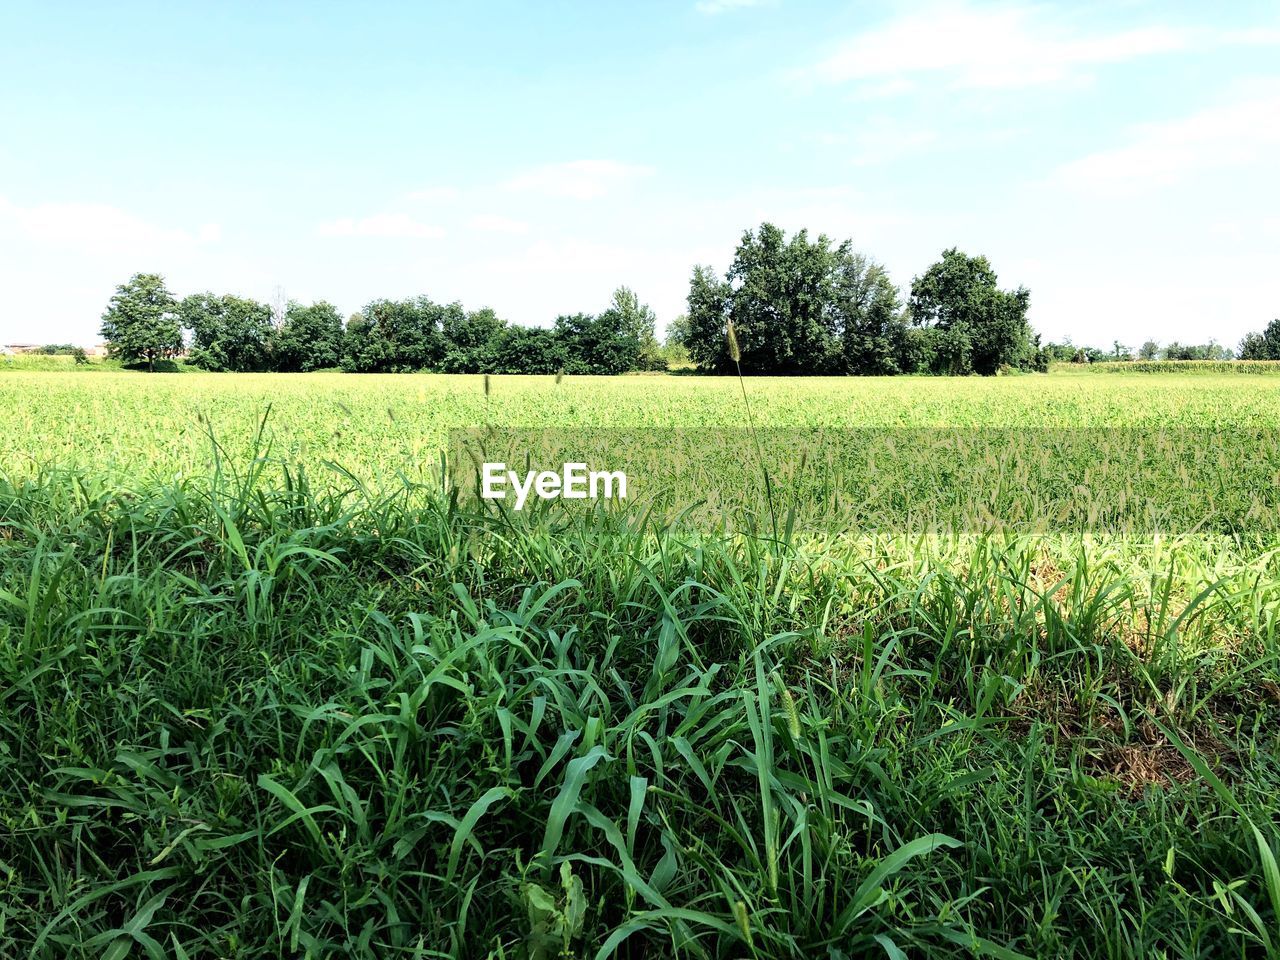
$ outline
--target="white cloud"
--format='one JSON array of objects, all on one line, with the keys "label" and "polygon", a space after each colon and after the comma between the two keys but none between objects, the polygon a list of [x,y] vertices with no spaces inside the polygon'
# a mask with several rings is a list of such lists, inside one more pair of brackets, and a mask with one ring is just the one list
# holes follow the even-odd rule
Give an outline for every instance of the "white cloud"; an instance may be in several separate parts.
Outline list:
[{"label": "white cloud", "polygon": [[445,236],[445,231],[438,226],[422,223],[403,213],[384,213],[361,218],[341,218],[320,224],[316,233],[322,237],[352,237],[436,239]]},{"label": "white cloud", "polygon": [[735,10],[769,5],[772,0],[700,0],[695,5],[695,10],[705,15],[714,15]]},{"label": "white cloud", "polygon": [[1278,31],[1262,29],[1243,31],[1202,31],[1163,26],[1152,26],[1102,32],[1083,32],[1039,7],[1021,6],[978,8],[963,4],[946,4],[925,12],[902,16],[845,41],[829,56],[802,72],[803,76],[827,83],[860,82],[879,95],[898,94],[914,87],[911,78],[923,75],[946,76],[953,86],[975,88],[1016,88],[1076,80],[1092,66],[1119,63],[1149,56],[1214,46],[1271,45],[1280,42]]},{"label": "white cloud", "polygon": [[456,188],[449,186],[435,186],[412,191],[407,194],[407,199],[415,201],[444,202],[454,200],[459,196],[459,192]]},{"label": "white cloud", "polygon": [[216,222],[199,223],[191,209],[186,223],[156,223],[139,214],[107,203],[73,203],[57,201],[21,204],[0,198],[0,325],[11,329],[15,339],[49,342],[97,343],[99,319],[114,287],[138,271],[161,273],[178,296],[195,290],[212,289],[266,298],[278,280],[269,250],[250,253],[236,248],[253,240],[253,235],[237,231],[235,247],[222,239],[222,227]]},{"label": "white cloud", "polygon": [[594,199],[605,195],[615,189],[651,174],[652,168],[606,160],[580,160],[542,166],[511,177],[501,185],[506,190],[519,193],[534,193],[576,199]]},{"label": "white cloud", "polygon": [[143,255],[149,252],[218,241],[221,235],[219,224],[206,224],[193,231],[154,224],[115,206],[91,203],[47,203],[24,207],[0,197],[0,226],[7,225],[28,241],[91,250],[131,250]]},{"label": "white cloud", "polygon": [[1196,112],[1183,118],[1138,126],[1127,145],[1096,152],[1062,166],[1052,178],[1055,182],[1097,192],[1166,187],[1176,184],[1196,173],[1208,170],[1272,163],[1275,150],[1280,144],[1280,91]]},{"label": "white cloud", "polygon": [[492,214],[481,214],[471,218],[468,225],[471,229],[479,232],[511,234],[524,234],[529,232],[531,226],[524,221]]},{"label": "white cloud", "polygon": [[937,131],[903,120],[891,117],[871,117],[852,132],[828,132],[816,134],[813,139],[818,145],[836,150],[851,163],[860,166],[870,166],[924,153],[940,140]]},{"label": "white cloud", "polygon": [[854,99],[863,100],[874,100],[891,98],[914,91],[918,86],[915,82],[905,77],[891,77],[885,80],[865,82],[858,86]]},{"label": "white cloud", "polygon": [[1219,39],[1222,44],[1232,46],[1267,46],[1280,45],[1280,29],[1254,27],[1250,29],[1226,31],[1219,35]]}]

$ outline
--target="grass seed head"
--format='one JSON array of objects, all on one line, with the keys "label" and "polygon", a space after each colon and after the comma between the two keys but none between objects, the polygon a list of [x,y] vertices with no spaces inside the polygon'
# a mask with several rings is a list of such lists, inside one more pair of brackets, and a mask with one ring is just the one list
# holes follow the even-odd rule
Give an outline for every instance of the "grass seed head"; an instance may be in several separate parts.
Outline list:
[{"label": "grass seed head", "polygon": [[733,907],[733,913],[740,931],[749,948],[754,947],[751,929],[747,908],[744,901],[739,900],[734,902]]}]

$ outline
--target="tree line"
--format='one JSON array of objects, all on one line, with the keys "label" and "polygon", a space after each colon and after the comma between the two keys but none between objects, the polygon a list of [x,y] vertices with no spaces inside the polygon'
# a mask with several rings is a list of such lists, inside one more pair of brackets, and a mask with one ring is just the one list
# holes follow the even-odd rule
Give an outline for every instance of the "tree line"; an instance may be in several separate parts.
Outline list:
[{"label": "tree line", "polygon": [[1272,320],[1262,332],[1251,332],[1242,339],[1239,350],[1239,358],[1243,360],[1280,360],[1280,317]]},{"label": "tree line", "polygon": [[913,373],[994,375],[1003,368],[1047,369],[1047,361],[1028,322],[1029,292],[1024,288],[1001,290],[989,260],[951,249],[913,281],[906,302],[881,265],[846,242],[836,244],[822,234],[812,240],[803,229],[788,239],[778,227],[765,222],[757,231],[744,233],[728,271],[721,278],[704,265],[694,268],[688,299],[688,313],[674,324],[670,336],[685,347],[699,367],[716,373],[736,370],[723,333],[732,321],[744,373],[885,375]]},{"label": "tree line", "polygon": [[308,372],[333,368],[354,372],[412,372],[539,374],[562,372],[580,374],[614,374],[637,370],[665,369],[667,361],[655,335],[654,312],[626,287],[617,288],[608,307],[597,315],[582,313],[560,316],[549,329],[509,324],[488,308],[467,311],[459,303],[439,304],[424,296],[399,300],[377,299],[344,322],[338,309],[326,301],[304,304],[292,300],[277,317],[269,306],[243,297],[204,292],[176,300],[159,274],[137,274],[118,287],[103,318],[101,332],[115,358],[155,369],[156,363],[184,354],[189,363],[207,370],[238,372]]},{"label": "tree line", "polygon": [[[1212,340],[1203,344],[1186,344],[1176,341],[1163,345],[1154,340],[1146,340],[1136,351],[1118,341],[1114,341],[1110,349],[1074,345],[1068,337],[1063,343],[1047,343],[1044,348],[1051,362],[1060,362],[1081,364],[1108,362],[1209,360],[1214,361],[1225,361],[1237,358],[1232,350]],[[1241,359],[1260,359],[1242,356]]]},{"label": "tree line", "polygon": [[[439,304],[426,297],[374,301],[345,321],[333,304],[290,302],[282,312],[241,296],[198,293],[177,301],[157,274],[138,274],[118,288],[103,318],[102,333],[115,357],[146,365],[185,352],[190,363],[210,370],[303,372],[335,368],[353,372],[554,373],[616,374],[689,363],[706,372],[792,375],[994,374],[1004,370],[1047,370],[1050,363],[1137,359],[1232,359],[1231,351],[1214,343],[1197,345],[1145,343],[1136,353],[1116,342],[1111,350],[1041,342],[1028,321],[1030,294],[1025,288],[1003,289],[989,260],[951,248],[912,282],[905,297],[881,264],[851,245],[801,230],[789,238],[776,225],[768,223],[743,234],[727,271],[721,276],[707,266],[694,267],[687,298],[688,310],[670,324],[664,346],[656,341],[654,313],[628,287],[619,287],[603,312],[560,315],[549,328],[509,324],[490,309],[467,310],[459,303]],[[1280,320],[1262,332],[1247,336],[1238,350],[1241,359],[1280,359]],[[729,356],[726,331],[732,324],[740,351],[740,365]]]}]

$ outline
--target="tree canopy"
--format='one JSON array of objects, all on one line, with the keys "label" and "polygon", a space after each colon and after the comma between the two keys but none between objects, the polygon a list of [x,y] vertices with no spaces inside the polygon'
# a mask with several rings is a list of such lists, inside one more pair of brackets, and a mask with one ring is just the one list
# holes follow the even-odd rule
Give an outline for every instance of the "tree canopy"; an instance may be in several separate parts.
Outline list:
[{"label": "tree canopy", "polygon": [[732,320],[741,354],[743,372],[770,374],[899,373],[904,331],[898,293],[882,266],[855,250],[849,240],[837,245],[823,234],[813,239],[802,229],[788,240],[777,226],[765,222],[754,232],[744,232],[729,270],[721,279],[707,266],[696,266],[691,279],[686,317],[674,331],[698,367],[724,373],[733,368],[726,348],[725,329]]},{"label": "tree canopy", "polygon": [[510,325],[489,308],[467,311],[459,303],[439,304],[426,297],[372,301],[344,324],[335,306],[323,301],[308,305],[290,301],[277,327],[270,306],[231,294],[197,293],[176,304],[158,275],[140,274],[119,288],[103,321],[103,332],[115,355],[130,361],[176,355],[184,349],[182,330],[189,331],[189,362],[209,370],[302,372],[339,367],[351,372],[554,373],[614,374],[665,367],[665,358],[655,336],[655,314],[629,287],[619,287],[602,313],[562,314],[549,329]]},{"label": "tree canopy", "polygon": [[1262,333],[1252,332],[1246,335],[1241,342],[1239,349],[1239,357],[1243,360],[1280,360],[1280,317],[1271,321]]},{"label": "tree canopy", "polygon": [[[726,333],[734,328],[742,373],[784,375],[995,374],[1007,369],[1046,371],[1052,362],[1092,363],[1137,360],[1231,360],[1232,351],[1213,340],[1200,344],[1143,342],[1137,350],[1113,340],[1108,350],[1064,342],[1043,344],[1028,322],[1030,295],[1026,288],[1002,289],[989,259],[950,248],[912,282],[906,301],[882,264],[851,244],[801,230],[789,236],[768,221],[744,233],[723,276],[703,264],[692,269],[685,312],[668,322],[665,345],[657,342],[655,313],[630,287],[620,286],[600,313],[562,313],[547,327],[513,326],[488,307],[468,311],[459,303],[440,304],[426,296],[373,300],[344,323],[338,309],[328,302],[267,305],[234,294],[196,293],[177,302],[158,273],[138,273],[116,289],[102,318],[101,332],[114,358],[149,366],[189,349],[189,362],[210,370],[303,372],[339,368],[351,372],[544,373],[615,374],[691,364],[706,372],[733,373],[740,367],[730,360]],[[1247,333],[1235,353],[1243,360],[1280,360],[1280,320],[1275,318],[1262,332]]]},{"label": "tree canopy", "polygon": [[674,331],[699,368],[723,373],[731,369],[724,334],[731,320],[741,352],[743,372],[765,374],[798,374],[802,373],[884,375],[903,373],[995,374],[1003,367],[1042,368],[1047,364],[1027,321],[1029,294],[1025,289],[1001,291],[988,260],[951,249],[912,284],[909,310],[904,311],[901,296],[884,267],[847,241],[837,244],[822,234],[812,239],[803,229],[788,239],[778,227],[768,223],[742,237],[732,263],[722,279],[706,266],[695,267],[690,283],[687,320]]},{"label": "tree canopy", "polygon": [[213,371],[254,372],[270,369],[272,329],[270,308],[263,304],[233,295],[218,296],[208,292],[185,297],[177,309],[181,325],[192,332],[190,358],[193,364]]},{"label": "tree canopy", "polygon": [[952,247],[923,274],[913,280],[909,308],[913,324],[935,332],[934,372],[994,374],[1003,366],[1025,366],[1033,355],[1030,325],[1027,318],[1029,292],[1024,288],[1005,292],[998,288],[996,275],[986,257],[967,255]]},{"label": "tree canopy", "polygon": [[154,370],[155,362],[181,352],[183,345],[180,323],[176,312],[177,304],[160,275],[139,273],[117,288],[102,319],[101,334],[108,344],[111,354],[125,362],[145,362],[150,370]]},{"label": "tree canopy", "polygon": [[321,301],[307,306],[292,300],[287,306],[283,325],[274,334],[271,351],[274,368],[284,372],[305,372],[338,367],[342,358],[344,330],[341,314],[331,303]]}]

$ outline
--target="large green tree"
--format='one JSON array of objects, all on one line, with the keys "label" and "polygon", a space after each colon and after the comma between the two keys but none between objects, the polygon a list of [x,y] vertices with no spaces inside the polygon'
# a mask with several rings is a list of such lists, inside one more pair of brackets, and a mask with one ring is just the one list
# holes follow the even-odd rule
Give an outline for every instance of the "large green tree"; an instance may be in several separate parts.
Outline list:
[{"label": "large green tree", "polygon": [[726,277],[733,291],[729,307],[741,351],[742,370],[758,373],[799,374],[829,371],[838,350],[838,320],[831,306],[835,300],[837,263],[844,249],[835,250],[824,235],[811,242],[803,229],[787,241],[781,229],[766,222],[754,233],[745,233]]},{"label": "large green tree", "polygon": [[656,317],[652,309],[646,304],[641,303],[636,293],[628,287],[622,286],[614,291],[610,305],[598,318],[603,327],[620,341],[622,350],[628,355],[626,370],[651,370],[664,368],[666,364],[660,352],[660,346],[655,335]]},{"label": "large green tree", "polygon": [[406,372],[437,368],[442,355],[441,322],[444,309],[425,296],[396,301],[377,300],[364,307],[359,324],[349,323],[346,331],[343,367],[358,372]]},{"label": "large green tree", "polygon": [[238,372],[264,371],[271,368],[269,344],[273,332],[270,307],[252,300],[231,295],[220,296],[206,292],[185,297],[178,308],[181,324],[192,331],[191,363],[208,370]]},{"label": "large green tree", "polygon": [[442,356],[440,367],[444,373],[474,373],[495,372],[501,336],[506,326],[505,321],[489,308],[466,312],[460,304],[454,303],[444,308],[441,320]]},{"label": "large green tree", "polygon": [[702,369],[717,372],[729,372],[734,368],[728,356],[725,337],[733,291],[728,283],[718,277],[710,267],[700,265],[694,267],[687,299],[688,309],[683,327],[678,332],[694,363]]},{"label": "large green tree", "polygon": [[166,287],[162,275],[139,273],[118,287],[103,316],[100,333],[109,346],[110,354],[127,363],[146,362],[148,370],[154,370],[156,361],[179,353],[183,346],[180,323],[176,313],[177,302]]},{"label": "large green tree", "polygon": [[1246,335],[1239,347],[1239,358],[1243,360],[1280,360],[1280,318],[1272,320],[1262,333],[1252,332]]},{"label": "large green tree", "polygon": [[687,323],[678,331],[694,362],[704,369],[727,373],[737,369],[726,349],[726,326],[733,322],[744,374],[893,373],[904,369],[905,339],[898,292],[881,266],[854,249],[849,241],[836,245],[823,234],[812,240],[803,229],[788,239],[778,227],[765,222],[757,231],[744,233],[726,277],[719,279],[708,267],[696,267],[689,287]]},{"label": "large green tree", "polygon": [[616,325],[616,317],[606,319],[586,312],[557,316],[554,326],[555,335],[564,352],[566,372],[578,374],[614,375],[632,369],[636,356],[636,344],[621,334]]},{"label": "large green tree", "polygon": [[1030,326],[1027,317],[1029,293],[1025,288],[1009,291],[1000,291],[996,274],[986,257],[967,255],[952,247],[922,275],[913,279],[910,302],[912,323],[939,330],[938,349],[935,355],[935,372],[957,374],[973,372],[986,375],[994,374],[1003,366],[1027,365],[1032,357]]},{"label": "large green tree", "polygon": [[862,375],[883,375],[900,373],[905,371],[905,330],[899,293],[883,267],[863,254],[842,247],[839,251],[834,306],[841,333],[844,372]]},{"label": "large green tree", "polygon": [[513,324],[505,328],[497,338],[492,372],[506,374],[553,374],[565,368],[567,359],[564,344],[555,330],[547,328],[529,327]]},{"label": "large green tree", "polygon": [[336,307],[325,301],[304,305],[291,300],[286,309],[284,323],[272,336],[272,362],[275,369],[285,372],[306,372],[337,367],[341,363],[344,332],[342,317]]}]

